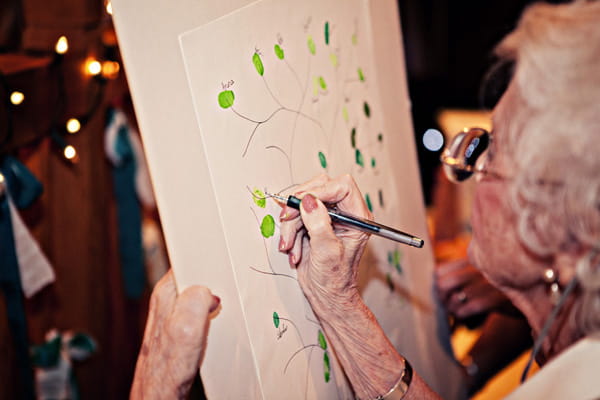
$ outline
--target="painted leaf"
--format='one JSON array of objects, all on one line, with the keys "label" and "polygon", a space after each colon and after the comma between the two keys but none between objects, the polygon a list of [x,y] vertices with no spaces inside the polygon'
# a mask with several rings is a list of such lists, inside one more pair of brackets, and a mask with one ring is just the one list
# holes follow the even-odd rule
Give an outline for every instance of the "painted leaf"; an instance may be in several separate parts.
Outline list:
[{"label": "painted leaf", "polygon": [[252,58],[253,63],[259,75],[263,76],[264,74],[264,68],[260,55],[256,52],[255,52]]},{"label": "painted leaf", "polygon": [[325,155],[321,152],[318,153],[318,154],[321,166],[324,168],[327,168],[327,161]]},{"label": "painted leaf", "polygon": [[388,254],[388,262],[391,266],[393,263],[393,252],[389,251]]},{"label": "painted leaf", "polygon": [[325,25],[324,29],[325,41],[326,44],[329,45],[330,33],[329,26],[329,22],[326,22]]},{"label": "painted leaf", "polygon": [[321,76],[319,76],[319,86],[324,90],[328,89],[327,88],[327,85],[323,77]]},{"label": "painted leaf", "polygon": [[383,208],[384,207],[384,203],[383,192],[381,189],[378,191],[379,197],[379,202],[381,207]]},{"label": "painted leaf", "polygon": [[395,287],[390,273],[387,273],[386,276],[386,281],[390,290],[390,291],[394,291]]},{"label": "painted leaf", "polygon": [[266,238],[273,236],[275,229],[275,222],[273,217],[269,214],[263,218],[260,228],[262,235]]},{"label": "painted leaf", "polygon": [[346,106],[344,106],[342,110],[343,117],[346,122],[350,121],[349,120],[349,116],[348,111]]},{"label": "painted leaf", "polygon": [[373,208],[371,200],[369,194],[366,194],[365,197],[365,201],[370,212],[371,211],[372,213],[373,209]]},{"label": "painted leaf", "polygon": [[353,34],[351,40],[353,45],[357,45],[358,41],[357,39],[357,35],[355,34]]},{"label": "painted leaf", "polygon": [[278,45],[280,44],[275,44],[274,49],[274,51],[277,57],[281,60],[285,59],[284,58],[284,50]]},{"label": "painted leaf", "polygon": [[310,53],[314,55],[316,54],[316,46],[312,36],[308,36],[307,42]]},{"label": "painted leaf", "polygon": [[330,378],[330,373],[331,371],[330,366],[330,362],[327,350],[325,353],[324,351],[324,376],[325,382],[329,382]]},{"label": "painted leaf", "polygon": [[254,203],[258,206],[262,208],[266,208],[266,200],[264,192],[259,189],[255,189],[253,192],[254,196],[252,196],[253,198]]},{"label": "painted leaf", "polygon": [[379,142],[382,142],[383,140],[383,135],[384,134],[380,133],[378,134],[378,138],[377,138]]},{"label": "painted leaf", "polygon": [[373,157],[371,160],[371,164],[372,168],[375,168],[376,166],[376,159]]},{"label": "painted leaf", "polygon": [[364,82],[365,80],[365,78],[363,72],[361,68],[358,68],[358,76],[360,81]]},{"label": "painted leaf", "polygon": [[360,150],[358,149],[356,149],[355,154],[355,159],[356,163],[362,167],[364,167],[364,163],[363,156]]},{"label": "painted leaf", "polygon": [[334,67],[337,67],[338,65],[338,58],[336,54],[335,53],[331,53],[330,56],[330,61]]},{"label": "painted leaf", "polygon": [[278,328],[280,323],[280,319],[277,312],[273,312],[273,322],[275,327]]},{"label": "painted leaf", "polygon": [[218,98],[219,105],[223,108],[226,109],[232,106],[234,102],[235,96],[234,97],[234,92],[230,90],[226,90],[219,93]]},{"label": "painted leaf", "polygon": [[369,118],[371,113],[370,111],[370,107],[368,103],[366,102],[364,102],[364,111],[365,115]]},{"label": "painted leaf", "polygon": [[394,252],[394,266],[396,269],[398,273],[402,274],[403,272],[403,270],[401,264],[402,254],[397,248]]},{"label": "painted leaf", "polygon": [[324,350],[328,349],[327,348],[327,343],[325,338],[324,335],[320,329],[318,332],[318,340],[320,347]]},{"label": "painted leaf", "polygon": [[356,128],[352,128],[351,135],[351,142],[352,148],[356,148]]}]

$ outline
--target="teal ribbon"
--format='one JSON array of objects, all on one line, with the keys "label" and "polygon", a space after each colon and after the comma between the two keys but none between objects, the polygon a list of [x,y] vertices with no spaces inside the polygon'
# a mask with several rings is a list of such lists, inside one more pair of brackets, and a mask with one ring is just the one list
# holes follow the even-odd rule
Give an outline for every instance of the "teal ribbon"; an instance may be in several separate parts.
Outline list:
[{"label": "teal ribbon", "polygon": [[[141,235],[142,221],[141,207],[137,195],[135,185],[136,163],[135,155],[129,139],[129,134],[127,125],[121,125],[118,130],[114,149],[120,160],[119,164],[114,166],[112,171],[114,191],[117,205],[119,255],[126,297],[139,299],[144,291],[146,280],[143,259],[142,234]],[[108,120],[109,124],[114,122],[114,110],[111,110]]]},{"label": "teal ribbon", "polygon": [[33,376],[29,359],[29,351],[26,320],[23,301],[19,267],[15,246],[8,195],[18,208],[24,208],[30,205],[42,192],[42,185],[24,165],[12,157],[5,157],[0,164],[0,171],[5,178],[6,192],[0,199],[0,289],[3,293],[6,302],[8,323],[14,344],[20,381],[21,391],[24,399],[34,399],[34,391]]}]

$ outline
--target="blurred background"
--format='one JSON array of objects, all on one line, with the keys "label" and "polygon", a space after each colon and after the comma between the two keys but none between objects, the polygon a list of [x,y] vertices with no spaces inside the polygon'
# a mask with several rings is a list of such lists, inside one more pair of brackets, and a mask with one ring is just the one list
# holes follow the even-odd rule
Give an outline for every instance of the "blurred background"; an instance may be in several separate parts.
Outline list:
[{"label": "blurred background", "polygon": [[[0,399],[33,398],[35,379],[50,393],[67,389],[70,398],[95,399],[127,399],[143,331],[151,287],[169,266],[129,94],[111,18],[111,6],[108,0],[1,0],[0,7],[0,236]],[[451,186],[440,173],[439,157],[444,143],[465,126],[490,126],[489,115],[495,96],[486,94],[482,83],[493,62],[492,50],[501,38],[512,29],[528,1],[420,0],[399,0],[414,125],[424,196],[438,261],[464,257],[469,236],[468,210],[471,188]],[[464,352],[479,331],[457,327],[456,353]],[[499,398],[517,384],[517,378],[511,379],[478,398]]]}]

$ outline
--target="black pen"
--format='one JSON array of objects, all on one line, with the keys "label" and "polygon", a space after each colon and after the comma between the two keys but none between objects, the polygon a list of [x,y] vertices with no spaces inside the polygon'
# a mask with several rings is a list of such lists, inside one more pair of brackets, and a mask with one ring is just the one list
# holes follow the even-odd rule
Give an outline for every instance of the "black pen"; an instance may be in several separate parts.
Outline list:
[{"label": "black pen", "polygon": [[[332,222],[341,224],[367,233],[372,234],[396,241],[405,244],[419,248],[423,247],[424,241],[418,237],[372,221],[363,219],[344,212],[338,209],[334,206],[328,206],[328,213],[331,218]],[[294,196],[285,197],[275,194],[270,194],[266,193],[266,197],[272,197],[280,201],[290,207],[299,210],[300,208],[301,200]]]}]

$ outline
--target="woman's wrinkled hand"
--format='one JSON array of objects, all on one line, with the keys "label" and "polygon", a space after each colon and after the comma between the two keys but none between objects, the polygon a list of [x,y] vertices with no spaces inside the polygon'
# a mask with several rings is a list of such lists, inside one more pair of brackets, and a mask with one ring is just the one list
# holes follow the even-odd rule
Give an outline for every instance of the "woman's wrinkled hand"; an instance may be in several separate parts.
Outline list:
[{"label": "woman's wrinkled hand", "polygon": [[157,284],[152,294],[143,342],[136,366],[135,375],[131,392],[131,399],[161,399],[166,398],[181,399],[185,398],[197,373],[204,351],[209,322],[209,315],[220,305],[220,299],[211,294],[210,290],[202,286],[191,286],[178,295],[172,271],[169,271]]},{"label": "woman's wrinkled hand", "polygon": [[332,226],[325,204],[335,204],[338,209],[364,219],[373,219],[355,182],[348,174],[332,179],[325,175],[321,175],[295,188],[295,196],[302,199],[300,210],[296,210],[289,207],[283,207],[280,217],[281,224],[280,228],[281,234],[279,250],[288,253],[290,265],[298,268],[298,278],[302,289],[314,308],[323,302],[334,298],[348,299],[358,295],[356,284],[358,264],[365,247],[369,235],[360,231],[340,226]]}]

